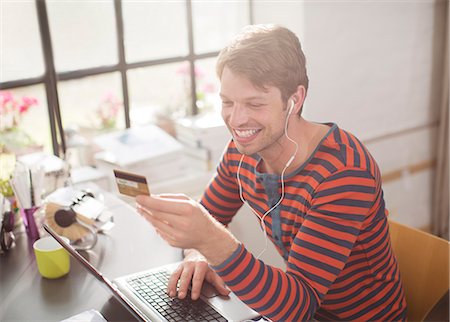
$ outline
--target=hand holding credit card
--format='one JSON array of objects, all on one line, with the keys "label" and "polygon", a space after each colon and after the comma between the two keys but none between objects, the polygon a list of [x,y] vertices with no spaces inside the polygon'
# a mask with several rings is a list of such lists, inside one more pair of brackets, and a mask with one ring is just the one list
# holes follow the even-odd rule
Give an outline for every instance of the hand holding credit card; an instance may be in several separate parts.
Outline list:
[{"label": "hand holding credit card", "polygon": [[132,197],[135,197],[139,195],[150,195],[149,189],[148,187],[146,178],[144,176],[128,172],[122,170],[114,169],[114,173],[119,192],[122,194]]}]

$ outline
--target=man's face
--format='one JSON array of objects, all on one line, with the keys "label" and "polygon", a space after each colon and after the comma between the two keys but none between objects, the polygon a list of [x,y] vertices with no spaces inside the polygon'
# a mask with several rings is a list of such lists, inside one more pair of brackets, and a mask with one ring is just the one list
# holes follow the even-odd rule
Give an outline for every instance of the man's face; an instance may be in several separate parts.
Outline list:
[{"label": "man's face", "polygon": [[281,99],[281,93],[278,88],[271,86],[266,86],[266,90],[262,90],[256,87],[244,76],[234,73],[225,66],[221,79],[222,116],[227,126],[233,137],[238,149],[241,153],[249,155],[257,153],[264,157],[265,153],[269,156],[271,152],[278,153],[280,146],[281,140],[284,136],[284,127],[287,114],[286,108]]}]

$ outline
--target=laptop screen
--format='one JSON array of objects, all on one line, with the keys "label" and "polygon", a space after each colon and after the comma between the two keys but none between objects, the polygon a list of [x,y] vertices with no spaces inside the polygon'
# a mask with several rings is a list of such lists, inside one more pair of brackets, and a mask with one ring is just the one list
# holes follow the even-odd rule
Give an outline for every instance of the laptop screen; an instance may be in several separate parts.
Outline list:
[{"label": "laptop screen", "polygon": [[141,321],[145,321],[148,320],[142,312],[132,303],[119,291],[115,285],[91,264],[82,256],[69,244],[63,239],[53,230],[45,224],[43,226],[46,231],[64,248],[68,251],[71,256],[73,257],[85,267],[92,275],[106,286],[112,293],[117,300],[136,318]]}]

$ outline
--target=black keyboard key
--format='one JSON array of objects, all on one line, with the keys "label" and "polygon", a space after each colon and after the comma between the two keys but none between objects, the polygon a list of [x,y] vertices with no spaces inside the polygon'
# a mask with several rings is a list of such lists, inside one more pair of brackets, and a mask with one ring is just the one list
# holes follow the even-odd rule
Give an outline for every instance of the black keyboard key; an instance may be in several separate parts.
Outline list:
[{"label": "black keyboard key", "polygon": [[147,274],[140,277],[133,278],[128,281],[131,286],[156,310],[164,317],[170,321],[227,321],[220,314],[202,300],[191,300],[189,290],[185,299],[181,300],[177,298],[170,298],[166,292],[167,285],[170,275],[167,271],[161,271],[151,275]]}]

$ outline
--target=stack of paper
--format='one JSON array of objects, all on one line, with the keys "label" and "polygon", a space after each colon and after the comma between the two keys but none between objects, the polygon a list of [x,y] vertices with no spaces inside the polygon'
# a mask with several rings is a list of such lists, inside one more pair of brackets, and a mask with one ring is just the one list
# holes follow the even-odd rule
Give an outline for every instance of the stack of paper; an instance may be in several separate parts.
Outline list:
[{"label": "stack of paper", "polygon": [[186,149],[186,153],[192,165],[193,164],[198,163],[205,169],[210,170],[214,168],[220,160],[225,147],[231,137],[220,115],[211,113],[209,114],[204,114],[192,117],[183,118],[176,121],[176,127],[177,139],[185,145]]},{"label": "stack of paper", "polygon": [[119,169],[140,174],[146,176],[149,182],[161,181],[176,177],[182,176],[186,170],[186,164],[183,151],[183,145],[158,127],[153,125],[148,126],[133,128],[103,135],[94,139],[94,142],[102,151],[95,155],[95,161],[97,168],[107,173],[110,180],[110,186],[115,188],[113,169]]},{"label": "stack of paper", "polygon": [[58,157],[54,155],[42,152],[38,152],[34,153],[28,154],[18,157],[18,163],[21,164],[30,169],[43,169],[45,176],[44,181],[42,185],[39,189],[39,193],[43,196],[47,195],[54,191],[58,188],[63,186],[67,183],[68,175],[68,166],[65,161]]},{"label": "stack of paper", "polygon": [[46,174],[44,166],[40,164],[26,164],[22,162],[18,162],[11,179],[10,182],[12,188],[21,208],[25,208],[27,209],[41,205],[41,199],[46,191],[45,185],[46,183]]}]

